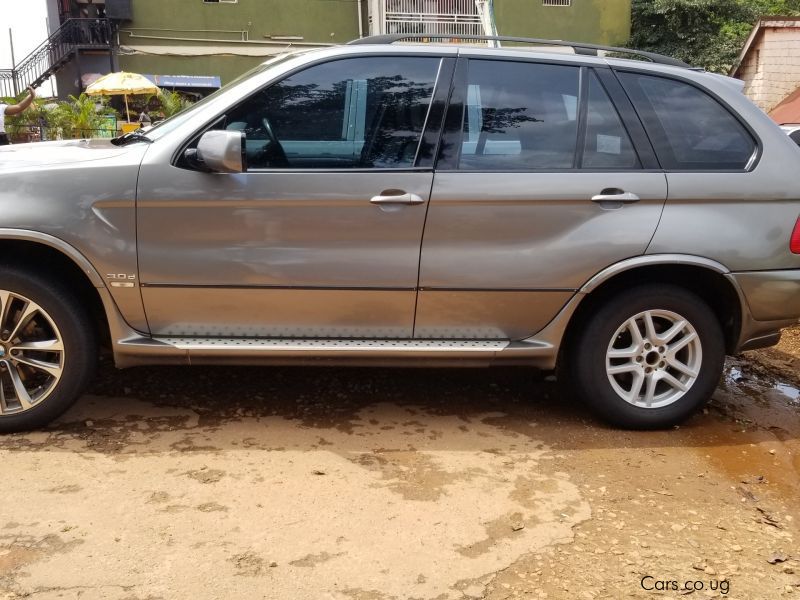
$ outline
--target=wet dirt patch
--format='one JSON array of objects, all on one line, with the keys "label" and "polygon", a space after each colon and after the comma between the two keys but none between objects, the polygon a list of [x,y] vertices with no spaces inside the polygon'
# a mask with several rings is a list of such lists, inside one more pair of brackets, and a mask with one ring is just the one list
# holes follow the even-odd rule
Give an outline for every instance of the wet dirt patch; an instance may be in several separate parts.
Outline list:
[{"label": "wet dirt patch", "polygon": [[46,557],[59,553],[66,553],[83,543],[82,540],[74,540],[66,541],[57,535],[51,534],[38,537],[22,534],[17,535],[11,534],[0,535],[0,580],[10,577],[15,571],[28,566]]},{"label": "wet dirt patch", "polygon": [[246,552],[232,556],[228,561],[235,566],[237,576],[255,577],[265,574],[268,568],[267,564],[263,558],[252,552]]},{"label": "wet dirt patch", "polygon": [[64,485],[51,488],[45,491],[51,493],[68,494],[80,492],[82,489],[81,485],[73,484],[71,485]]},{"label": "wet dirt patch", "polygon": [[227,506],[224,506],[216,502],[208,502],[196,506],[196,509],[201,512],[226,512],[230,510]]},{"label": "wet dirt patch", "polygon": [[800,387],[800,326],[783,330],[780,343],[775,347],[754,351],[746,352],[741,356],[751,367],[756,368],[767,375],[767,378],[774,378],[789,385],[781,390],[797,401],[797,391]]},{"label": "wet dirt patch", "polygon": [[331,554],[327,552],[323,552],[318,554],[310,554],[300,559],[290,561],[290,565],[298,567],[314,567],[318,565],[329,561],[339,556],[342,556],[346,553]]},{"label": "wet dirt patch", "polygon": [[[798,410],[791,398],[748,363],[730,362],[741,371],[721,385],[707,411],[672,431],[640,433],[611,430],[593,421],[580,407],[561,402],[556,386],[520,369],[481,371],[358,369],[139,369],[120,373],[104,370],[92,394],[48,431],[0,438],[0,463],[7,472],[0,521],[14,526],[0,531],[40,539],[57,531],[62,538],[84,541],[67,552],[41,556],[0,581],[13,597],[51,589],[39,597],[77,596],[110,600],[187,597],[206,599],[228,597],[367,599],[645,598],[639,582],[646,574],[730,581],[732,598],[781,598],[800,581],[797,547]],[[81,487],[65,495],[54,490],[74,485]]]},{"label": "wet dirt patch", "polygon": [[[268,598],[342,596],[344,588],[363,595],[375,590],[388,597],[407,597],[411,588],[419,598],[463,598],[456,584],[465,578],[484,577],[509,565],[530,550],[569,540],[572,526],[589,516],[589,508],[567,475],[550,473],[551,456],[547,445],[528,435],[536,426],[512,432],[488,422],[508,414],[467,403],[455,413],[440,406],[398,404],[385,399],[399,394],[386,388],[370,403],[343,401],[333,412],[343,414],[340,424],[322,425],[326,419],[294,405],[285,415],[249,416],[254,410],[235,411],[230,419],[210,419],[200,407],[153,405],[154,420],[148,415],[147,401],[129,395],[120,407],[104,407],[105,415],[86,415],[100,401],[96,395],[64,417],[65,429],[52,429],[60,444],[42,449],[22,443],[14,452],[15,467],[22,474],[6,491],[12,498],[27,498],[15,520],[27,523],[40,516],[39,524],[25,528],[38,532],[63,523],[75,524],[74,534],[86,542],[65,561],[54,558],[40,568],[36,564],[13,579],[14,593],[25,593],[43,586],[124,585],[137,596],[249,597],[266,594],[256,581],[269,576]],[[45,459],[47,478],[82,482],[71,503],[57,503],[58,493],[31,492],[32,466]],[[119,450],[87,442],[80,424],[89,419],[95,432],[109,438],[121,432]],[[544,482],[556,477],[559,485],[543,484],[539,495],[521,493],[523,477]],[[78,570],[68,565],[91,563],[83,547],[109,558],[101,567]],[[131,432],[151,432],[140,445],[125,437]],[[353,389],[380,387],[353,382]],[[197,577],[198,572],[216,573],[214,577]],[[10,450],[0,447],[0,462]],[[49,491],[56,483],[33,488]],[[155,544],[167,553],[151,553]],[[481,548],[472,554],[458,549]]]},{"label": "wet dirt patch", "polygon": [[432,501],[439,499],[446,491],[446,487],[460,481],[466,482],[485,473],[481,468],[463,469],[457,472],[448,471],[438,464],[435,456],[414,450],[393,450],[381,449],[370,453],[364,453],[349,459],[353,462],[368,468],[379,474],[387,487],[407,500]]},{"label": "wet dirt patch", "polygon": [[202,468],[184,473],[188,477],[197,481],[203,484],[212,484],[221,481],[226,474],[225,471],[217,469],[210,469],[204,466]]}]

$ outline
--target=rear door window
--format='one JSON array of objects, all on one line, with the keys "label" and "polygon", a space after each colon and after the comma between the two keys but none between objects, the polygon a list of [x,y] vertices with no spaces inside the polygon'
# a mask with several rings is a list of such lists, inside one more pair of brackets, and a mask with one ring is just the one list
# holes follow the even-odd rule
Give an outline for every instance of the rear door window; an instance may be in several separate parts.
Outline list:
[{"label": "rear door window", "polygon": [[458,168],[462,170],[521,170],[570,169],[575,166],[577,145],[580,72],[579,67],[533,63],[484,60],[470,60],[462,134],[462,144]]},{"label": "rear door window", "polygon": [[742,170],[747,167],[757,148],[755,141],[745,127],[719,102],[707,93],[688,83],[662,77],[625,72],[618,74],[640,117],[654,146],[662,167],[669,170],[715,171],[720,170]]}]

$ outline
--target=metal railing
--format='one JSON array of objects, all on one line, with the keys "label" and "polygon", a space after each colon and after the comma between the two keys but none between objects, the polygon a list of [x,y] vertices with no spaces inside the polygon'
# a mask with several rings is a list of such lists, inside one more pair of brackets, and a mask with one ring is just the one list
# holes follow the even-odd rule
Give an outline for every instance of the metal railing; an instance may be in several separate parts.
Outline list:
[{"label": "metal railing", "polygon": [[654,63],[669,65],[697,70],[702,70],[677,59],[668,56],[647,51],[579,42],[508,36],[466,35],[436,34],[429,33],[424,35],[408,34],[389,34],[368,36],[351,41],[347,45],[372,45],[393,44],[401,42],[437,41],[441,43],[457,43],[462,44],[466,41],[477,42],[509,42],[548,47],[565,48],[571,48],[575,54],[595,56],[613,56],[619,55],[643,59]]},{"label": "metal railing", "polygon": [[380,33],[426,34],[479,35],[485,32],[474,0],[381,0],[381,11],[382,21],[379,25]]},{"label": "metal railing", "polygon": [[0,97],[16,96],[28,86],[37,87],[73,58],[74,53],[80,48],[110,48],[112,32],[109,19],[69,19],[57,30],[12,69],[0,69]]}]

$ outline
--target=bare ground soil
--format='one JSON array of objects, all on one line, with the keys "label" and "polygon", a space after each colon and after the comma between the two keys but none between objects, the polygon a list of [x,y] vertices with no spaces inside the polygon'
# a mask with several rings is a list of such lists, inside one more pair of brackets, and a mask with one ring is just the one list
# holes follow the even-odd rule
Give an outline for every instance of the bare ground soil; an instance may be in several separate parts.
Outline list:
[{"label": "bare ground soil", "polygon": [[554,383],[524,369],[458,370],[247,368],[141,368],[120,372],[105,364],[91,393],[46,431],[0,437],[0,598],[146,600],[182,598],[358,599],[543,598],[740,598],[745,600],[800,597],[799,495],[800,491],[800,330],[793,330],[776,349],[747,353],[728,362],[725,376],[707,409],[677,429],[661,432],[624,432],[602,426],[560,396]]}]

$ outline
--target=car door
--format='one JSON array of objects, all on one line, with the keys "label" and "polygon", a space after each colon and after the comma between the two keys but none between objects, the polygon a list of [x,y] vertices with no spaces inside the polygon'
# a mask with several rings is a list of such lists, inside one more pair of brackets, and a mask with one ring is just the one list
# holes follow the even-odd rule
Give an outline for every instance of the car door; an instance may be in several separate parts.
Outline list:
[{"label": "car door", "polygon": [[[150,154],[141,167],[138,196],[138,235],[140,284],[149,325],[154,335],[232,337],[373,337],[400,338],[412,336],[421,236],[432,180],[432,166],[415,167],[442,57],[429,54],[418,56],[362,56],[342,58],[305,67],[259,90],[220,115],[213,127],[245,132],[248,170],[233,174],[205,173],[191,167],[180,155],[171,165]],[[440,84],[449,90],[450,79]]]},{"label": "car door", "polygon": [[543,62],[521,58],[489,59],[475,56],[459,60],[429,207],[423,243],[415,337],[525,339],[543,328],[590,277],[617,261],[644,253],[655,231],[666,197],[666,183],[643,131],[613,74],[599,60],[587,65],[568,58]]}]

